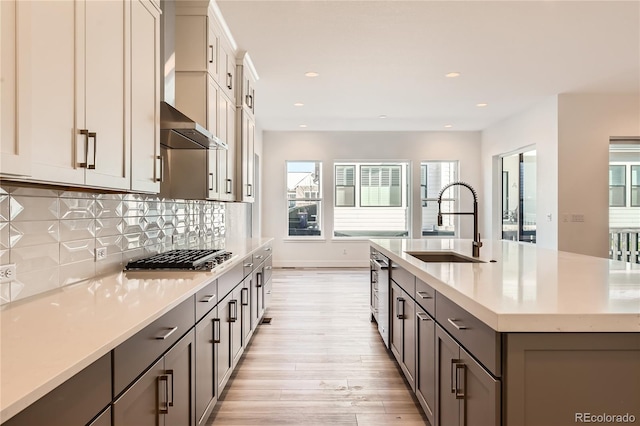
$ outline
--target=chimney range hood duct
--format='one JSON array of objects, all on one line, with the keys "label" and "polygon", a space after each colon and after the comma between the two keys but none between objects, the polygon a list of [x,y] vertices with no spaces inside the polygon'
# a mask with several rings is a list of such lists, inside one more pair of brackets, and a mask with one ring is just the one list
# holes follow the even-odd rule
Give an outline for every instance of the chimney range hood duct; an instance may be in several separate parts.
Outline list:
[{"label": "chimney range hood duct", "polygon": [[161,62],[163,77],[163,83],[161,87],[160,124],[160,142],[163,147],[174,149],[227,149],[227,145],[204,127],[175,108],[175,6],[173,0],[162,0],[161,5],[162,12],[161,19]]}]

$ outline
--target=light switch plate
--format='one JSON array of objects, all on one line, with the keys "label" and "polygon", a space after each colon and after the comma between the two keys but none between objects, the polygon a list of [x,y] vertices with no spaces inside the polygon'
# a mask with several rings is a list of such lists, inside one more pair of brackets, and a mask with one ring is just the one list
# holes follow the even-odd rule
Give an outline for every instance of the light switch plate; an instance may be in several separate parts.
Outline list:
[{"label": "light switch plate", "polygon": [[13,281],[17,279],[16,266],[15,264],[10,264],[8,265],[4,265],[0,266],[0,283],[10,282]]}]

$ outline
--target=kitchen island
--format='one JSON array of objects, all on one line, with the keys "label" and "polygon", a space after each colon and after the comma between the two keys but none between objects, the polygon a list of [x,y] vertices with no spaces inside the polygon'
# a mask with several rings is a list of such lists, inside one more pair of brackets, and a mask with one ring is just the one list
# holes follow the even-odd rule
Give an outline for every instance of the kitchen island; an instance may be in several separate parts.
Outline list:
[{"label": "kitchen island", "polygon": [[[109,401],[121,392],[114,390],[112,396],[110,353],[113,353],[114,376],[118,368],[117,349],[162,319],[181,309],[187,314],[170,319],[187,323],[184,333],[193,327],[202,301],[222,303],[231,286],[223,288],[214,284],[231,275],[241,282],[246,275],[249,280],[260,263],[270,262],[271,238],[258,238],[239,241],[227,241],[225,249],[233,253],[233,258],[209,272],[183,271],[128,271],[102,276],[12,304],[0,310],[0,423],[12,422],[14,416],[69,380],[103,362],[106,366],[108,409],[113,405]],[[50,424],[61,424],[58,418],[67,407],[54,403]],[[157,341],[170,341],[183,332],[169,329]],[[260,270],[260,283],[267,284],[266,271]],[[234,314],[239,316],[238,297],[234,304],[236,310]],[[133,361],[125,356],[123,366]],[[243,305],[251,303],[243,294]],[[247,289],[253,303],[252,289]],[[204,290],[201,300],[196,298]],[[107,424],[112,424],[109,413]],[[115,417],[113,424],[119,424]]]},{"label": "kitchen island", "polygon": [[[640,265],[539,248],[530,244],[501,241],[485,241],[476,262],[425,262],[417,258],[425,254],[449,253],[471,259],[472,244],[470,240],[442,239],[371,239],[371,249],[390,260],[390,347],[430,419],[435,425],[466,424],[521,425],[565,425],[598,420],[602,424],[640,421]],[[407,312],[417,314],[417,318],[408,318]]]}]

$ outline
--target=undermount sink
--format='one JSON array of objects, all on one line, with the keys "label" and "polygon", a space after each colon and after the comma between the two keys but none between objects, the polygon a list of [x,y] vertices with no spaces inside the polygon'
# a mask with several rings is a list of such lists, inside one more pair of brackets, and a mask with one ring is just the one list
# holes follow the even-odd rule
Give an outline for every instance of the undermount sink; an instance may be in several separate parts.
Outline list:
[{"label": "undermount sink", "polygon": [[441,262],[470,263],[486,263],[479,259],[468,257],[463,256],[452,252],[405,252],[408,254],[424,262],[433,263]]}]

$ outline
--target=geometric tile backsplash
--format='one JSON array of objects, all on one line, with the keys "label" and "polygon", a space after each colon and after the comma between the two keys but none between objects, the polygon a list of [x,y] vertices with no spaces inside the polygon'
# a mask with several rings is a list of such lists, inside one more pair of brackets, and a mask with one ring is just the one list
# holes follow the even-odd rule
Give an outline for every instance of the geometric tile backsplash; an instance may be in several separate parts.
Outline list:
[{"label": "geometric tile backsplash", "polygon": [[[210,201],[161,199],[157,196],[140,194],[113,194],[67,191],[36,187],[25,187],[0,184],[0,265],[16,264],[17,280],[0,285],[0,305],[5,304],[106,273],[118,271],[131,259],[175,248],[224,248],[225,226],[225,203]],[[97,248],[106,249],[106,257],[98,261],[94,260]]]}]

